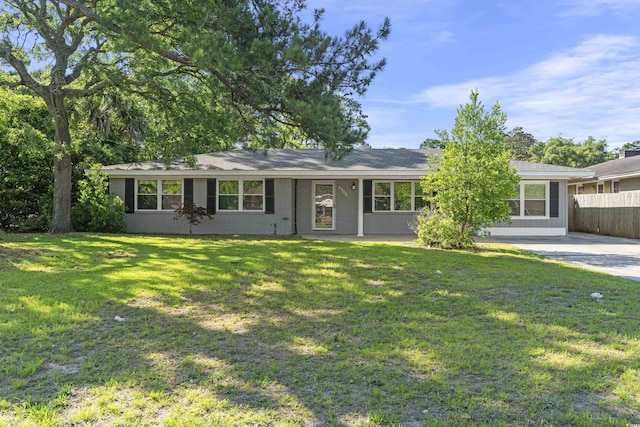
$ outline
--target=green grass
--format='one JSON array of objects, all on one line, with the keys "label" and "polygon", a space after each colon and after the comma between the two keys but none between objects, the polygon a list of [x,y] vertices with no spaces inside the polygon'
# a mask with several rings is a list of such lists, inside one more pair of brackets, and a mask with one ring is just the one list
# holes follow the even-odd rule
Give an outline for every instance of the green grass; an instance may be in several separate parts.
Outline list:
[{"label": "green grass", "polygon": [[[407,244],[374,244],[275,239],[244,239],[93,235],[74,234],[60,237],[44,235],[0,235],[0,425],[47,426],[174,426],[457,425],[626,425],[640,420],[640,284],[552,262],[508,246],[486,246],[475,252],[440,251]],[[589,296],[593,291],[605,295],[600,303]]]}]

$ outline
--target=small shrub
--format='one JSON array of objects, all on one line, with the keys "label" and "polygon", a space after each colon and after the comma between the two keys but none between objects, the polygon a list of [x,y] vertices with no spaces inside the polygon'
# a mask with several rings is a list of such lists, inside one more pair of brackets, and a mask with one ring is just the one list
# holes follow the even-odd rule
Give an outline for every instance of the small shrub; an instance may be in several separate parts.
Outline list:
[{"label": "small shrub", "polygon": [[426,245],[446,249],[466,249],[474,246],[474,241],[469,229],[461,230],[460,226],[450,217],[445,216],[436,211],[425,209],[417,218],[417,222],[414,226],[414,230],[417,234],[419,242]]},{"label": "small shrub", "polygon": [[174,220],[179,220],[181,216],[186,218],[189,224],[189,234],[192,235],[192,227],[200,223],[204,217],[213,218],[208,212],[206,208],[201,207],[191,204],[187,204],[175,210]]},{"label": "small shrub", "polygon": [[87,175],[87,179],[79,181],[79,194],[78,203],[74,207],[72,213],[72,217],[74,229],[78,231],[105,232],[116,233],[126,231],[124,202],[118,196],[108,193],[108,183],[106,179],[106,175],[100,169],[100,165],[96,164]]}]

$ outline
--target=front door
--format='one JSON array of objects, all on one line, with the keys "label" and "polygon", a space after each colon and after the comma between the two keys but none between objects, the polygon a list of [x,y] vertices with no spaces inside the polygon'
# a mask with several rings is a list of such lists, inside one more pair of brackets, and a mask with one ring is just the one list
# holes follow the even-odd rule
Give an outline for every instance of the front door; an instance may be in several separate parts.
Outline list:
[{"label": "front door", "polygon": [[335,209],[334,182],[314,182],[313,185],[314,192],[313,221],[313,230],[335,230]]}]

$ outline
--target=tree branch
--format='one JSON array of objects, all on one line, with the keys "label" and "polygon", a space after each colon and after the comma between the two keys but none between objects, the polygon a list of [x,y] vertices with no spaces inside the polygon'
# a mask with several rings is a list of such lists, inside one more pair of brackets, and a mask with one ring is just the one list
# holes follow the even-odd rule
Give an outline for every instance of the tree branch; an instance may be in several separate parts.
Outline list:
[{"label": "tree branch", "polygon": [[9,65],[15,69],[21,80],[16,86],[23,85],[31,89],[43,98],[44,93],[44,89],[29,73],[25,64],[12,53],[11,45],[6,41],[0,41],[0,58],[4,59]]}]

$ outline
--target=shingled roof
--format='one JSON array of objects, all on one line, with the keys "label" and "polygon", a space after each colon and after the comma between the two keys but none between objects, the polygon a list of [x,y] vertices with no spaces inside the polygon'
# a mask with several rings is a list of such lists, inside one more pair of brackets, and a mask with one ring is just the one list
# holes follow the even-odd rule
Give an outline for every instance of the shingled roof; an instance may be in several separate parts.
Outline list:
[{"label": "shingled roof", "polygon": [[636,175],[640,175],[640,156],[634,156],[630,157],[621,158],[590,166],[589,169],[593,171],[598,179],[608,179]]},{"label": "shingled roof", "polygon": [[[185,159],[176,159],[169,162],[155,161],[121,164],[107,166],[102,169],[111,175],[122,175],[129,171],[131,175],[170,172],[237,172],[241,174],[253,171],[288,172],[294,173],[307,172],[328,172],[373,173],[383,171],[390,173],[394,171],[406,173],[424,174],[427,169],[427,154],[439,154],[441,150],[429,149],[359,149],[346,154],[341,160],[328,159],[323,150],[303,149],[259,149],[257,150],[236,150],[195,155],[195,165],[191,166]],[[593,175],[591,171],[560,166],[517,161],[511,163],[522,176],[539,176],[584,177]]]}]

